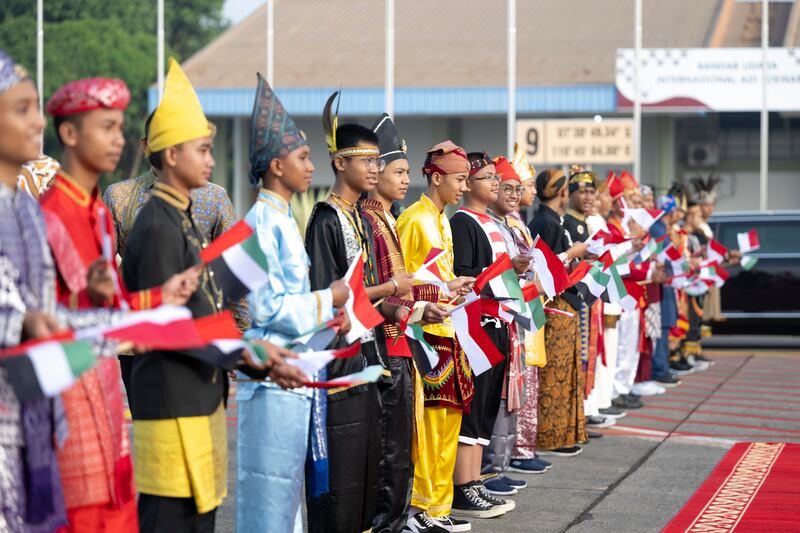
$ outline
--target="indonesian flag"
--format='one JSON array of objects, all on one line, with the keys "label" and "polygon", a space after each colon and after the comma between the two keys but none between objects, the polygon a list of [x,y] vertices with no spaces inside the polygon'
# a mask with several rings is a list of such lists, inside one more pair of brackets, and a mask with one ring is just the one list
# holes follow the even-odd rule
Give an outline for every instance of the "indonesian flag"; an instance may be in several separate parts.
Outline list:
[{"label": "indonesian flag", "polygon": [[624,208],[623,211],[624,215],[623,220],[623,225],[627,225],[628,220],[632,219],[646,231],[660,218],[664,215],[664,211],[658,209],[640,208]]},{"label": "indonesian flag", "polygon": [[737,239],[740,252],[744,254],[749,252],[758,250],[760,246],[759,238],[756,229],[752,229],[747,232],[737,234]]},{"label": "indonesian flag", "polygon": [[728,250],[720,243],[714,239],[710,239],[707,246],[707,256],[708,260],[715,261],[721,264],[725,259]]},{"label": "indonesian flag", "polygon": [[553,298],[567,288],[569,284],[569,276],[563,264],[544,241],[543,242],[538,234],[530,251],[534,264],[534,268],[539,278],[541,284],[548,298]]},{"label": "indonesian flag", "polygon": [[208,265],[218,284],[227,298],[232,299],[239,299],[267,284],[269,280],[267,260],[260,246],[257,236],[246,221],[241,221],[216,239],[200,253],[202,261]]},{"label": "indonesian flag", "polygon": [[6,370],[8,379],[19,401],[23,403],[43,397],[55,397],[73,385],[82,374],[93,367],[98,359],[89,340],[62,342],[50,340],[45,342],[31,343],[24,352],[18,355],[3,355],[0,359],[0,366]]},{"label": "indonesian flag", "polygon": [[598,229],[586,242],[588,252],[593,254],[599,256],[609,250],[616,245],[625,242],[627,239],[620,235],[616,235],[602,229]]},{"label": "indonesian flag", "polygon": [[326,381],[317,381],[305,382],[304,386],[312,388],[327,388],[350,387],[362,384],[376,382],[383,374],[383,367],[380,365],[371,365],[358,372],[330,380]]},{"label": "indonesian flag", "polygon": [[384,319],[371,303],[364,287],[363,257],[359,254],[350,266],[345,276],[346,282],[350,288],[350,293],[344,307],[350,319],[351,328],[345,337],[346,342],[351,344],[358,340],[369,330],[382,323]]},{"label": "indonesian flag", "polygon": [[478,376],[504,360],[504,356],[498,350],[481,325],[481,300],[475,300],[462,307],[451,309],[451,314],[456,336],[472,368],[474,376]]},{"label": "indonesian flag", "polygon": [[360,353],[361,343],[357,342],[347,347],[333,350],[310,351],[299,353],[296,359],[286,358],[286,363],[296,367],[303,371],[307,376],[313,376],[323,368],[330,362],[337,358],[350,358]]},{"label": "indonesian flag", "polygon": [[317,352],[323,350],[328,347],[335,337],[344,322],[344,311],[339,309],[339,314],[327,321],[315,326],[298,337],[294,338],[286,344],[286,348],[297,352],[302,351],[308,351]]},{"label": "indonesian flag", "polygon": [[[163,305],[153,309],[134,312],[125,314],[118,320],[112,323],[82,329],[75,331],[75,339],[97,339],[105,337],[122,341],[136,342],[149,345],[146,341],[160,341],[156,337],[162,334],[168,335],[161,342],[165,350],[174,340],[178,348],[185,347],[180,341],[180,335],[189,335],[192,339],[196,338],[196,331],[192,323],[192,315],[189,309],[183,306]],[[175,335],[171,334],[174,327]]]},{"label": "indonesian flag", "polygon": [[508,253],[504,253],[477,276],[473,288],[474,294],[480,294],[483,289],[488,285],[491,291],[493,298],[502,300],[513,299],[518,300],[521,306],[524,301],[518,278]]},{"label": "indonesian flag", "polygon": [[438,266],[437,261],[445,254],[445,250],[432,247],[421,267],[413,275],[413,279],[433,284],[437,286],[444,295],[449,295],[450,292]]}]

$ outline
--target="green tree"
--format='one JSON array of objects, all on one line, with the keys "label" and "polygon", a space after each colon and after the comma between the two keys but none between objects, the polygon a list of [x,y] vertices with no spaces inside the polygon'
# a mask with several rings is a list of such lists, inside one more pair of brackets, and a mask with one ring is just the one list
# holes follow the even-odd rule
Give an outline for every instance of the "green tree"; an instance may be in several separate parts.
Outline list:
[{"label": "green tree", "polygon": [[[131,92],[131,100],[126,116],[126,149],[116,175],[125,179],[137,167],[142,157],[137,144],[147,112],[147,91],[156,79],[156,0],[80,0],[44,0],[45,37],[44,94],[45,100],[60,86],[70,80],[96,76],[120,78],[125,81]],[[183,60],[213,39],[226,26],[221,16],[223,0],[165,0],[165,17],[167,54]],[[0,46],[35,74],[36,42],[35,2],[28,0],[1,0],[0,5]],[[60,158],[60,150],[53,128],[49,126],[45,136],[45,153]]]}]

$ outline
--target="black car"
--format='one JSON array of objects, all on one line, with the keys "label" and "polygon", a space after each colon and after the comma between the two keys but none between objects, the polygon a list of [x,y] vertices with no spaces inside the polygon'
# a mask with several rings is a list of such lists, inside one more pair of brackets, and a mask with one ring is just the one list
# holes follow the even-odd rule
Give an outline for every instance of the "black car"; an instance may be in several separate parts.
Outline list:
[{"label": "black car", "polygon": [[754,229],[759,233],[760,249],[747,255],[758,258],[758,262],[749,272],[737,266],[729,268],[730,277],[721,290],[721,304],[723,320],[714,327],[715,332],[731,334],[747,333],[758,334],[783,334],[800,335],[800,211],[769,211],[765,212],[736,212],[715,214],[709,221],[716,239],[729,249],[738,249],[737,234]]}]

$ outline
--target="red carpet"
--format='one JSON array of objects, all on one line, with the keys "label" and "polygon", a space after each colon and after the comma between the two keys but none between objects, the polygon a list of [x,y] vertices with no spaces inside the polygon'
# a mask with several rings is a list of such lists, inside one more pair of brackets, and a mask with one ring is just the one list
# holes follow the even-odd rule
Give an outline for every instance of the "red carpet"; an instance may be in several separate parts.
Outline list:
[{"label": "red carpet", "polygon": [[729,532],[800,532],[800,444],[770,443],[743,443],[735,444],[710,475],[663,531],[667,533],[690,532],[718,533]]}]

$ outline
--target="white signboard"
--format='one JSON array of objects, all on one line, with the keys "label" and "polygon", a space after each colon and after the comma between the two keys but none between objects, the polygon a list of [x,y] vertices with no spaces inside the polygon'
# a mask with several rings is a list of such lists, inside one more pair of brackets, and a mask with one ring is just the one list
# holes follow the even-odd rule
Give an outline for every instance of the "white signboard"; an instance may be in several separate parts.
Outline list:
[{"label": "white signboard", "polygon": [[629,119],[605,119],[600,122],[589,119],[557,119],[552,120],[517,120],[517,141],[529,160],[533,165],[546,164],[619,164],[630,163],[633,159],[632,135],[633,121]]},{"label": "white signboard", "polygon": [[[700,49],[644,49],[641,53],[640,86],[643,106],[662,109],[707,109],[717,111],[760,111],[762,100],[762,52],[760,48],[704,48]],[[767,55],[768,109],[775,111],[800,111],[800,48],[770,48]],[[634,53],[632,49],[618,49],[616,61],[616,84],[619,108],[631,108],[634,95]]]}]

